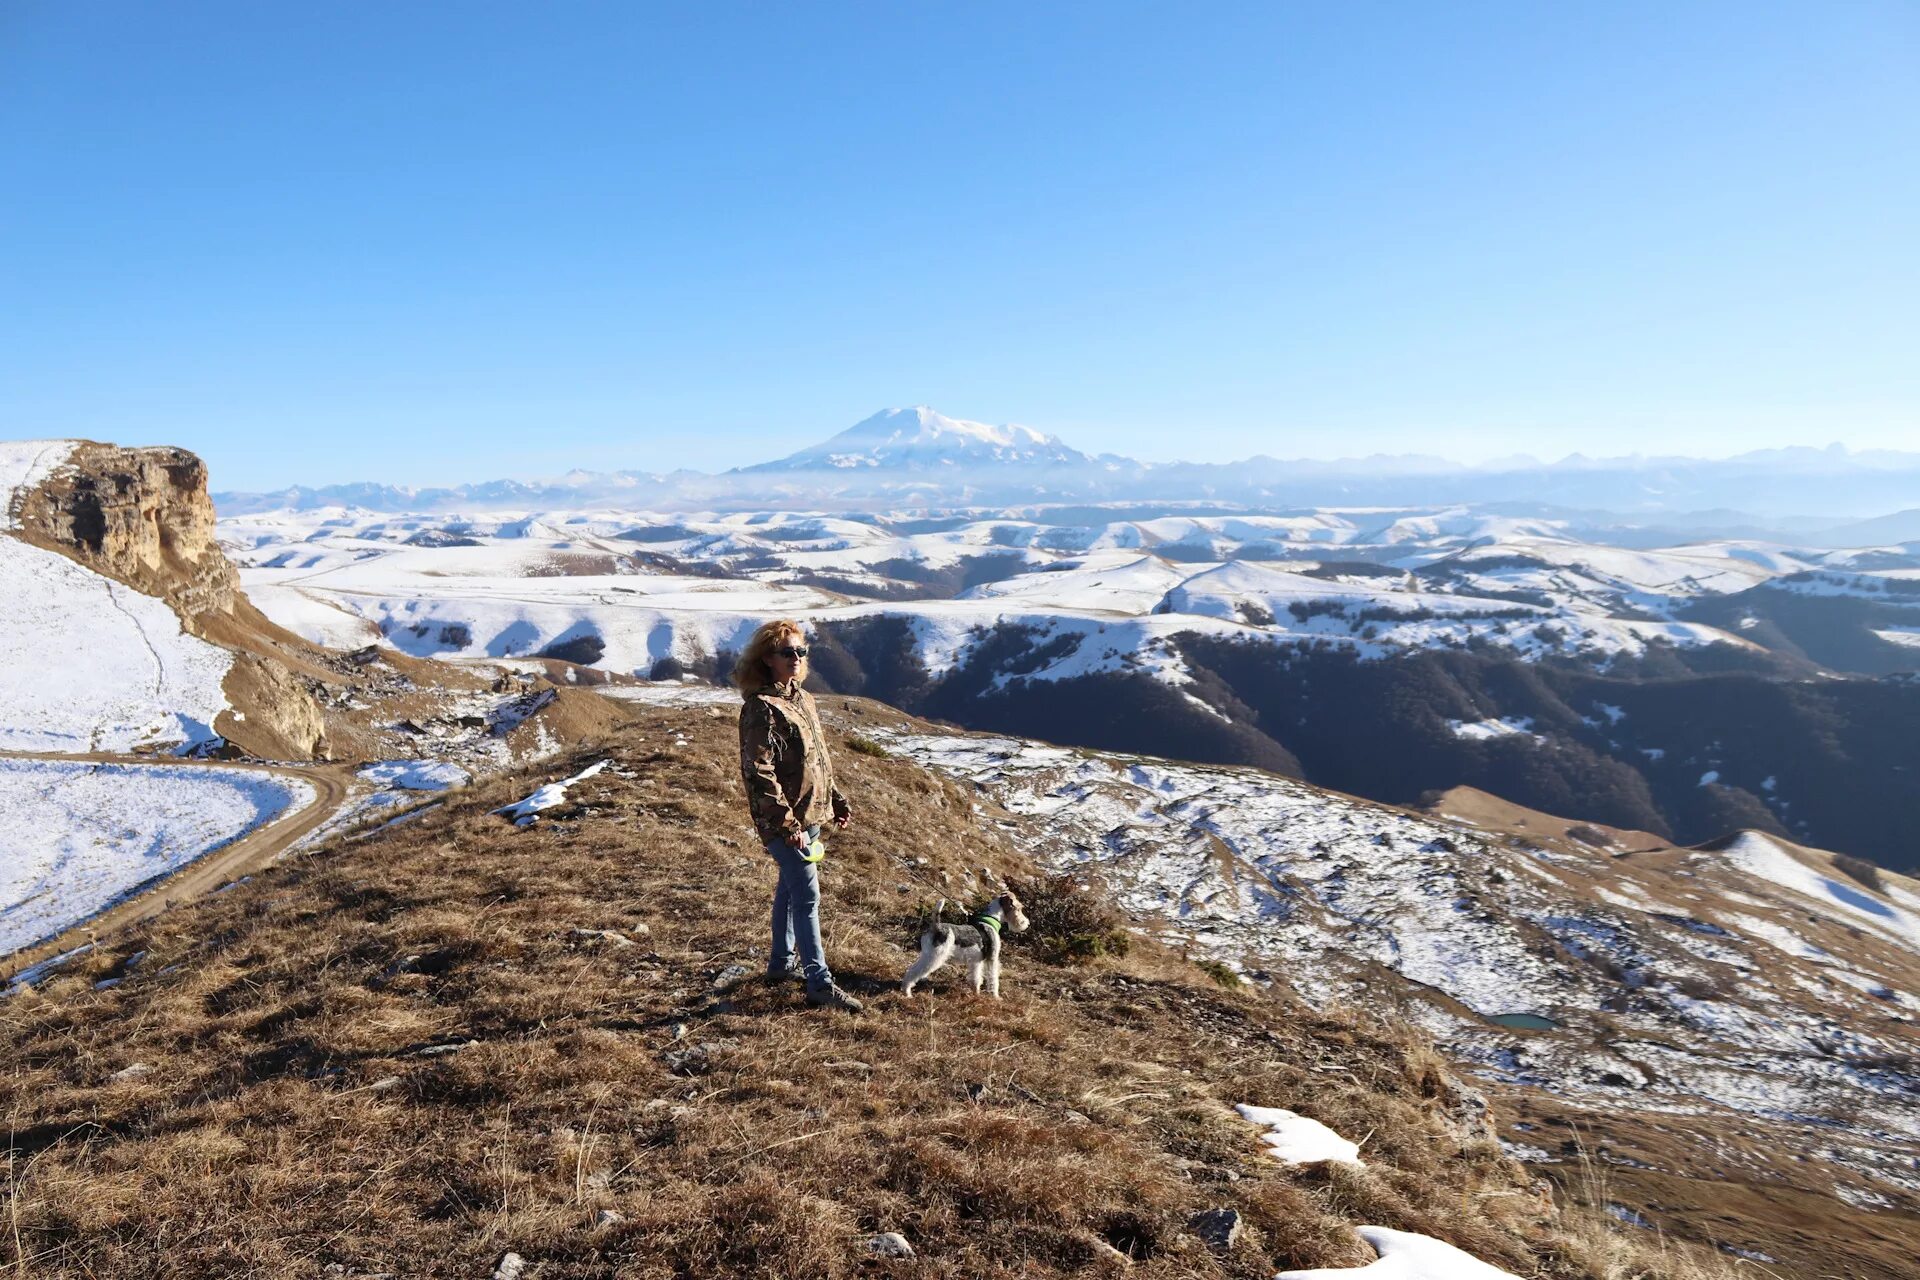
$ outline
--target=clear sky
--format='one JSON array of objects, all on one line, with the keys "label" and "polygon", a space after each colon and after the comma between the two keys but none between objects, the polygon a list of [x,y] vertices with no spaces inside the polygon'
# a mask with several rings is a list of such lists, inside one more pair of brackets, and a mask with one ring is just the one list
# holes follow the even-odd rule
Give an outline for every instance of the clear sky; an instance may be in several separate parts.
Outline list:
[{"label": "clear sky", "polygon": [[0,436],[66,435],[189,446],[209,457],[219,489],[367,479],[422,483],[624,467],[713,469],[783,455],[887,406],[928,403],[953,416],[1033,424],[1085,449],[1156,459],[1426,452],[1473,460],[1508,453],[1732,452],[1788,443],[1920,448],[1920,6],[1912,3],[1263,3],[483,4],[0,0]]}]

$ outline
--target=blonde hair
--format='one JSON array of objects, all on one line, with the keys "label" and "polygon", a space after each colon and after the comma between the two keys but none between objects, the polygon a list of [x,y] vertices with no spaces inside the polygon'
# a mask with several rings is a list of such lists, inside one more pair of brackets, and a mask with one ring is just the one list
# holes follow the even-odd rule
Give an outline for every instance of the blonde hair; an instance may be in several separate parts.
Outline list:
[{"label": "blonde hair", "polygon": [[770,682],[772,677],[766,660],[770,651],[779,645],[785,636],[791,634],[804,641],[805,633],[800,623],[790,619],[776,619],[763,624],[757,629],[736,661],[731,672],[732,684],[744,694],[749,694]]}]

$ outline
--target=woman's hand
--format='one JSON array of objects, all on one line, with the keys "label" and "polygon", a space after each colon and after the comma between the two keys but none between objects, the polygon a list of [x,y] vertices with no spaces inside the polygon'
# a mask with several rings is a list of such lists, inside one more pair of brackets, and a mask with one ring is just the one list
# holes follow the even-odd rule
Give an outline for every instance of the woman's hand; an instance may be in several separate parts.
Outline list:
[{"label": "woman's hand", "polygon": [[804,851],[809,847],[810,841],[806,830],[802,829],[791,833],[787,837],[788,843],[795,849]]}]

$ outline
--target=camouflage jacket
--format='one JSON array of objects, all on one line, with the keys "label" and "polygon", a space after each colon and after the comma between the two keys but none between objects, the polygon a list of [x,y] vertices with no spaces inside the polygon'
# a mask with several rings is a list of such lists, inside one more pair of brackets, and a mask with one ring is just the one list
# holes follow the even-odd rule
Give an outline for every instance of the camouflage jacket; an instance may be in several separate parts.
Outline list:
[{"label": "camouflage jacket", "polygon": [[792,683],[785,686],[767,684],[747,695],[740,717],[741,769],[755,826],[763,841],[782,839],[845,812],[848,803],[834,786],[830,757],[814,698]]}]

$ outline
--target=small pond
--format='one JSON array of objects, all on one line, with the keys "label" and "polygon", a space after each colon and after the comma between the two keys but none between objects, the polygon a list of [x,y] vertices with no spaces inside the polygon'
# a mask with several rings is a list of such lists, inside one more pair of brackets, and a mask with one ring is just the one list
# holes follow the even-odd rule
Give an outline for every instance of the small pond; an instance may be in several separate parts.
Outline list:
[{"label": "small pond", "polygon": [[1486,1020],[1495,1025],[1515,1029],[1546,1031],[1556,1029],[1559,1024],[1552,1019],[1532,1013],[1507,1013],[1487,1016]]}]

